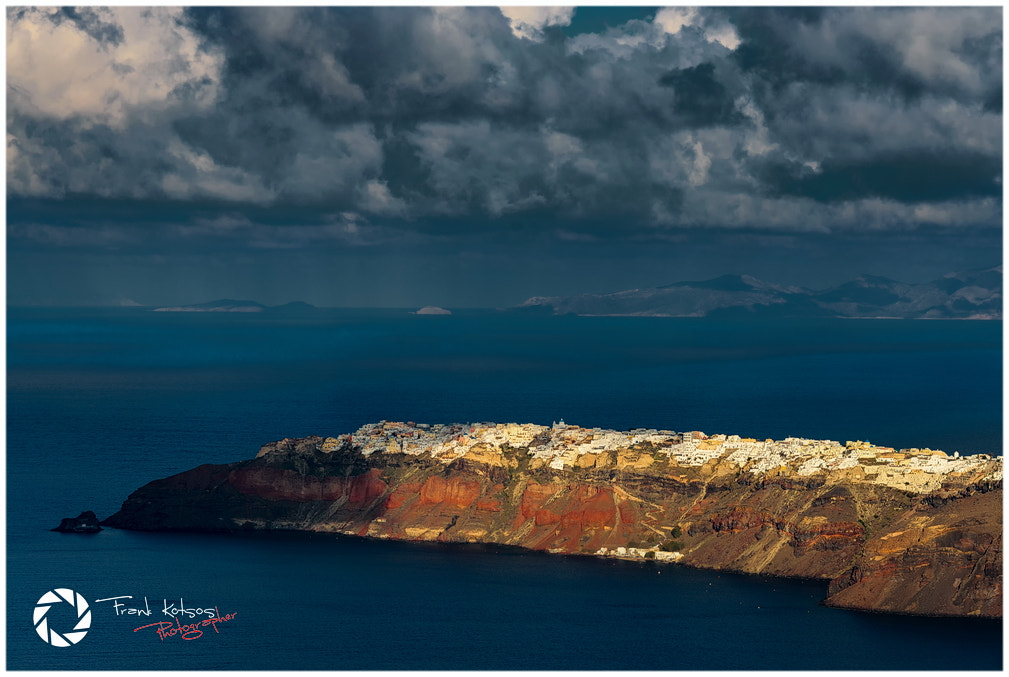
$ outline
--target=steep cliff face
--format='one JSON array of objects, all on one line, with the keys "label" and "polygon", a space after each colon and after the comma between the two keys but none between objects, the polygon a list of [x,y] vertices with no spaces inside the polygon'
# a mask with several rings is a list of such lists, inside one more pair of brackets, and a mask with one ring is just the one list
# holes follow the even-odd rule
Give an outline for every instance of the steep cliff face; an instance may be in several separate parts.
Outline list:
[{"label": "steep cliff face", "polygon": [[862,554],[847,573],[831,581],[827,603],[835,607],[870,608],[882,611],[954,615],[1002,616],[1002,489],[983,485],[969,487],[948,501],[919,501],[882,532],[867,540]]},{"label": "steep cliff face", "polygon": [[[401,424],[380,424],[340,438],[312,437],[266,444],[255,459],[224,465],[206,465],[151,483],[133,493],[105,525],[139,530],[187,530],[286,529],[342,533],[378,538],[455,542],[492,542],[562,553],[672,559],[696,567],[831,580],[828,605],[920,614],[1001,616],[1001,460],[977,459],[954,460],[927,449],[922,462],[937,472],[925,473],[894,452],[891,465],[855,442],[843,447],[800,441],[717,440],[698,433],[592,431],[573,427],[505,426],[414,428]],[[904,485],[901,472],[917,479]]]}]

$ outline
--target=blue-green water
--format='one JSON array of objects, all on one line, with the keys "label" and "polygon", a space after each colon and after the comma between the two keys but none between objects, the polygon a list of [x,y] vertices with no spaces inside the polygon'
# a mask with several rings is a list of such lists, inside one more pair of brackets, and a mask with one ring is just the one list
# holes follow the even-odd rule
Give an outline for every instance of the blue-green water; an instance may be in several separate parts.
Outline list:
[{"label": "blue-green water", "polygon": [[[552,420],[617,429],[650,427],[780,438],[788,435],[1001,454],[1001,322],[817,321],[761,323],[655,318],[516,317],[476,311],[445,317],[421,317],[395,311],[332,311],[308,320],[241,315],[178,315],[129,310],[8,310],[8,587],[7,648],[9,669],[1000,669],[1002,622],[885,616],[821,608],[826,585],[482,547],[453,547],[302,536],[216,536],[105,531],[90,537],[48,532],[61,518],[92,508],[104,519],[135,487],[196,465],[251,458],[264,441],[311,434],[336,435],[380,419],[425,422],[516,421],[549,424]],[[36,636],[31,614],[39,597],[53,586],[77,589],[92,603],[93,625],[79,645],[53,648]],[[181,596],[186,607],[209,607],[238,615],[192,642],[132,629],[162,617],[163,600],[177,603]],[[127,595],[154,608],[151,621],[115,614],[113,603],[94,600]]]}]

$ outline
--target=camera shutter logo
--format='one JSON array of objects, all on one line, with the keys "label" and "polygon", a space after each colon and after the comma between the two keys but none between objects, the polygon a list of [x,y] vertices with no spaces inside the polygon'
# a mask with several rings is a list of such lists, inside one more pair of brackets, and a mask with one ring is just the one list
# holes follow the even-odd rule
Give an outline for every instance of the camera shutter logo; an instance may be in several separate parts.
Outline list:
[{"label": "camera shutter logo", "polygon": [[[38,601],[34,611],[34,623],[36,631],[43,640],[56,647],[67,647],[77,643],[86,635],[91,623],[91,614],[87,602],[81,594],[66,588],[55,588],[42,596]],[[55,629],[49,627],[47,615],[52,606],[64,603],[68,604],[75,609],[78,621],[75,626],[67,632],[59,632]]]}]

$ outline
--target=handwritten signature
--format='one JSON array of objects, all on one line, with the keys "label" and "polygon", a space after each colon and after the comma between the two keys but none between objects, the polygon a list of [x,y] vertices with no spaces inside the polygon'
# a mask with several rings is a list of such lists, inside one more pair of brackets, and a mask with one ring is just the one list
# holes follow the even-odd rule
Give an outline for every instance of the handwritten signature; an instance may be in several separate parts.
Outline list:
[{"label": "handwritten signature", "polygon": [[211,626],[215,633],[219,633],[218,624],[230,621],[235,618],[237,612],[230,613],[222,617],[216,606],[214,610],[216,615],[193,623],[181,624],[177,616],[173,621],[160,621],[135,628],[134,632],[149,628],[154,628],[161,641],[177,636],[184,640],[194,640],[203,636],[204,632],[201,627]]}]

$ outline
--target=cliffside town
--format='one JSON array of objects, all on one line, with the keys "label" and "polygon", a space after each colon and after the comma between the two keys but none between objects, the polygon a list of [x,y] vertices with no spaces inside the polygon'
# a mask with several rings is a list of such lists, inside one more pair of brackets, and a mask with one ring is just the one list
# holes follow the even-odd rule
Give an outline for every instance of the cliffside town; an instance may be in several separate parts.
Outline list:
[{"label": "cliffside town", "polygon": [[[389,451],[428,456],[447,465],[457,459],[488,452],[500,453],[505,449],[525,449],[530,457],[530,470],[545,466],[557,470],[613,467],[643,469],[659,462],[686,467],[721,468],[723,472],[745,472],[755,475],[788,475],[809,476],[820,473],[921,493],[937,490],[948,477],[968,477],[978,480],[1001,481],[1002,461],[989,455],[949,456],[943,451],[913,448],[896,450],[860,441],[839,442],[790,437],[780,441],[755,439],[723,434],[707,435],[699,431],[680,433],[666,430],[640,429],[624,432],[556,423],[552,425],[476,423],[463,425],[434,425],[383,421],[363,426],[356,433],[326,438],[319,449],[325,453],[357,446],[363,456]],[[266,444],[257,456],[273,453],[277,447]]]},{"label": "cliffside town", "polygon": [[435,425],[383,421],[344,435],[281,440],[264,445],[254,459],[223,465],[205,465],[138,489],[104,525],[130,529],[214,531],[288,529],[406,540],[499,543],[565,554],[620,557],[774,575],[819,578],[830,582],[828,605],[916,614],[1001,616],[1001,521],[1002,459],[986,455],[954,456],[930,449],[895,449],[868,444],[794,438],[776,440],[647,429],[622,432],[555,423],[551,426],[490,423]]}]

